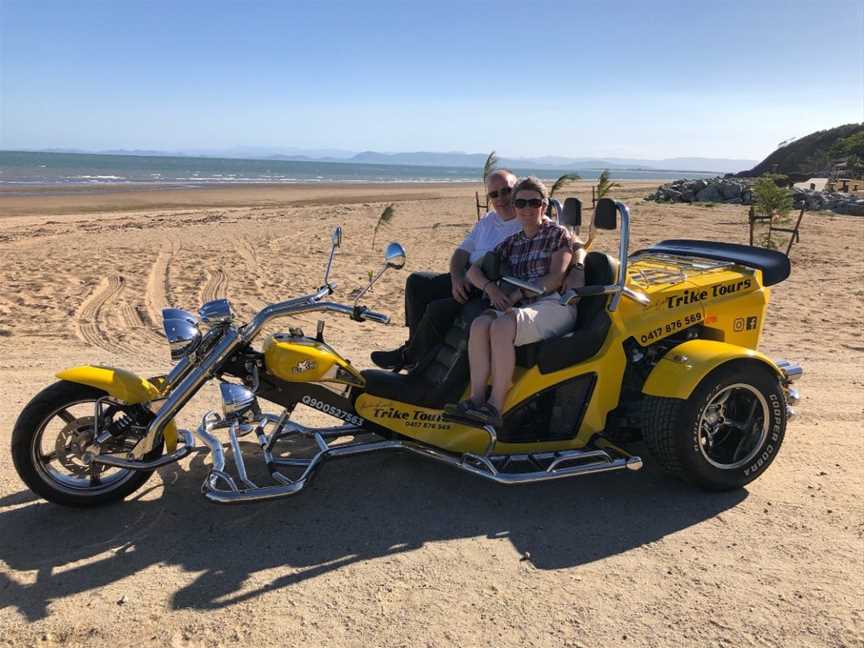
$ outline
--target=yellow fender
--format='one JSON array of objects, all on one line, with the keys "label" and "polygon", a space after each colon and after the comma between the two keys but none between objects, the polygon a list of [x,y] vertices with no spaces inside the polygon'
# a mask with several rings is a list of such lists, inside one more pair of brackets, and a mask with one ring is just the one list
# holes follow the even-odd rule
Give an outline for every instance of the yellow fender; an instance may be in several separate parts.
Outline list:
[{"label": "yellow fender", "polygon": [[647,395],[660,397],[684,399],[688,398],[703,378],[717,367],[730,361],[744,359],[752,359],[762,362],[782,378],[782,372],[771,359],[758,351],[720,341],[698,339],[685,342],[671,349],[656,365],[643,385],[642,392]]},{"label": "yellow fender", "polygon": [[[134,404],[145,403],[163,398],[164,381],[157,379],[152,382],[142,378],[133,373],[123,369],[101,366],[85,365],[64,370],[56,374],[57,378],[67,381],[90,386],[103,390],[116,399],[128,404]],[[171,452],[176,449],[177,439],[177,428],[173,420],[166,425],[163,434],[167,451]]]}]

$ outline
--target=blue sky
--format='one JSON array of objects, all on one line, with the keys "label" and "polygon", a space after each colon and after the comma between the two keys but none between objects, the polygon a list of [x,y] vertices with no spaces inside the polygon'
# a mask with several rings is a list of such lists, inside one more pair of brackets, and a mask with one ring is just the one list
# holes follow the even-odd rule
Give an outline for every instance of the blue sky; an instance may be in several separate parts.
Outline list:
[{"label": "blue sky", "polygon": [[260,146],[392,151],[498,151],[500,155],[617,156],[651,158],[694,156],[762,159],[782,140],[843,123],[864,121],[864,4],[850,1],[654,2],[375,2],[78,1],[0,0],[0,148],[139,148],[169,150]]}]

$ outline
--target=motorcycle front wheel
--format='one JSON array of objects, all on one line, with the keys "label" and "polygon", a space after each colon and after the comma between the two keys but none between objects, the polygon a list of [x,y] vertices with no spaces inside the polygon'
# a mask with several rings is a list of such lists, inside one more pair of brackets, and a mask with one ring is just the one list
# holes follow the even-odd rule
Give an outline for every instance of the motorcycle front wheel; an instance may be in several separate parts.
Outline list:
[{"label": "motorcycle front wheel", "polygon": [[[62,505],[77,507],[93,507],[120,501],[141,487],[152,474],[154,470],[140,471],[84,462],[84,453],[89,450],[94,437],[96,402],[101,398],[108,396],[107,392],[85,385],[60,380],[46,388],[31,400],[21,413],[12,432],[12,456],[14,465],[20,477],[33,492],[47,500]],[[139,439],[132,434],[131,427],[129,433],[113,435],[102,447],[101,452],[124,457]],[[123,423],[141,415],[140,409],[133,413],[132,406],[109,405],[108,416],[120,430],[125,429]],[[163,451],[161,441],[144,459],[151,460],[159,457]]]}]

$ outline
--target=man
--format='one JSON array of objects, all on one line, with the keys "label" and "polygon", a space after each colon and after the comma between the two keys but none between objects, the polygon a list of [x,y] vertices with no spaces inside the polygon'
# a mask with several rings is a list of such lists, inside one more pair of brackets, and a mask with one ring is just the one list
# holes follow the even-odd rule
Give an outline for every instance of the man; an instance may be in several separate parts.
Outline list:
[{"label": "man", "polygon": [[489,175],[486,182],[487,195],[493,208],[473,228],[451,256],[448,273],[439,274],[427,272],[412,273],[406,282],[405,295],[406,325],[409,329],[409,340],[399,348],[391,351],[376,351],[371,354],[372,362],[383,369],[397,369],[414,365],[433,347],[438,344],[463,305],[479,293],[466,278],[467,268],[510,236],[522,230],[510,200],[512,188],[517,182],[516,175],[502,168]]}]

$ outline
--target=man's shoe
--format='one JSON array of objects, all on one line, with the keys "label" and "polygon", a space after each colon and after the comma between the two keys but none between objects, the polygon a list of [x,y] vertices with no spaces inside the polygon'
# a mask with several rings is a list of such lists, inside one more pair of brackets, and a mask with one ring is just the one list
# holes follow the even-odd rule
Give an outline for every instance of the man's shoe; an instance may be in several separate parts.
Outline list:
[{"label": "man's shoe", "polygon": [[383,369],[390,370],[399,370],[409,365],[408,359],[406,358],[407,350],[407,345],[404,344],[397,349],[390,351],[375,351],[370,354],[371,360],[375,365]]}]

